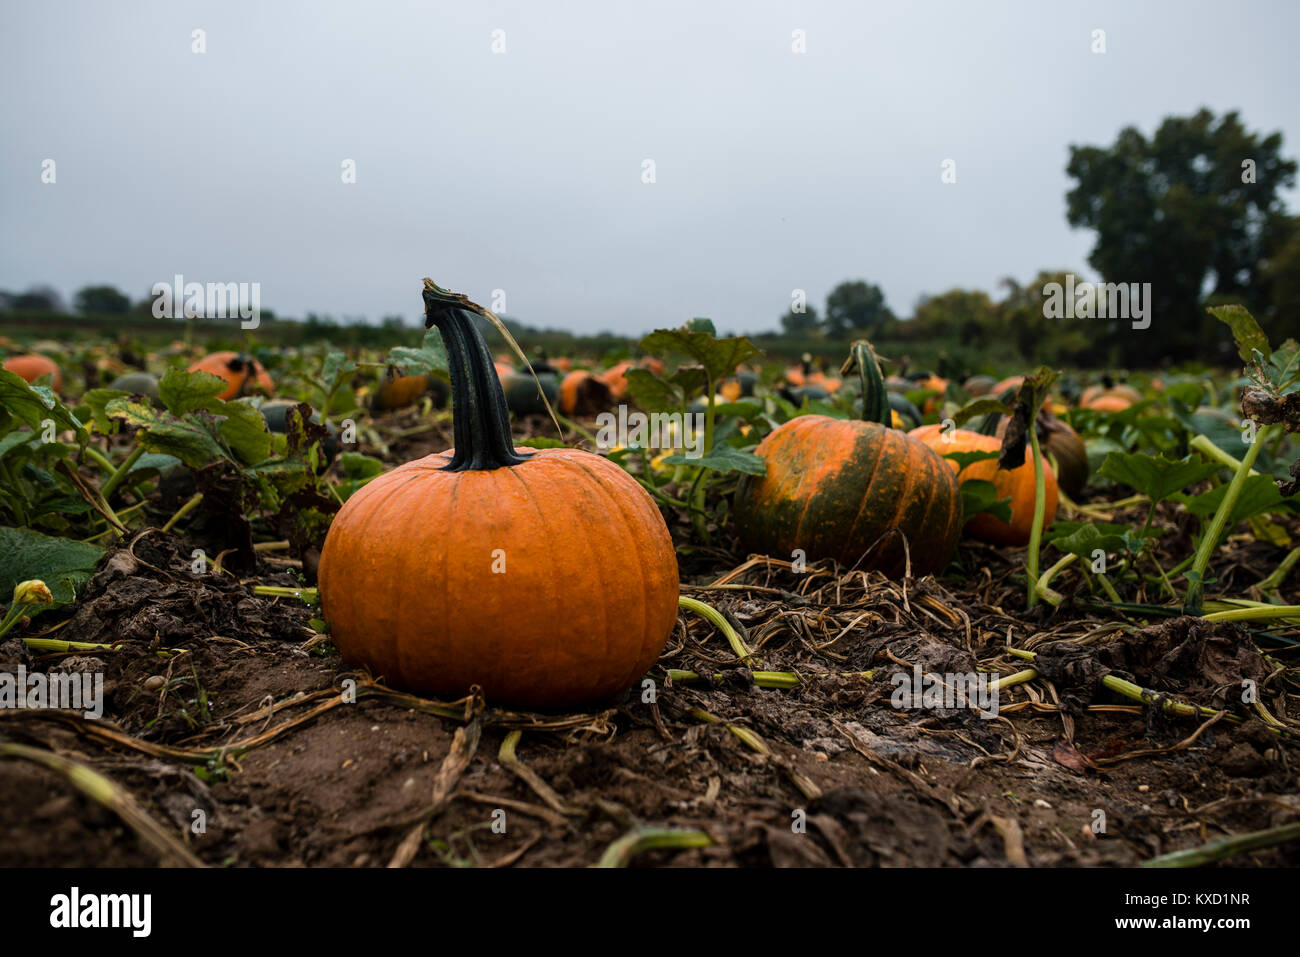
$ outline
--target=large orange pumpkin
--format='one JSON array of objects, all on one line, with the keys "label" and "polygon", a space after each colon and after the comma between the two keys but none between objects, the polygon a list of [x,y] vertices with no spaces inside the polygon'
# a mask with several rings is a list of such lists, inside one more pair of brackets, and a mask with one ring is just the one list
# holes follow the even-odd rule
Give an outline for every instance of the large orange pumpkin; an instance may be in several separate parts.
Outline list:
[{"label": "large orange pumpkin", "polygon": [[43,376],[48,375],[53,376],[51,389],[56,392],[60,391],[62,384],[61,370],[52,360],[42,355],[30,354],[10,357],[3,362],[3,369],[14,373],[30,383]]},{"label": "large orange pumpkin", "polygon": [[188,371],[203,371],[219,376],[227,382],[227,388],[217,397],[228,401],[250,393],[259,391],[273,396],[275,392],[274,382],[259,362],[254,358],[231,351],[225,351],[210,354],[190,365]]},{"label": "large orange pumpkin", "polygon": [[[960,481],[979,479],[993,482],[998,498],[1010,498],[1012,521],[1008,523],[987,512],[975,515],[966,524],[966,533],[983,541],[995,544],[1022,546],[1029,543],[1036,497],[1035,476],[1030,457],[1030,445],[1026,443],[1024,464],[1014,469],[999,469],[997,459],[991,459],[973,463],[960,471]],[[913,430],[908,434],[942,455],[950,452],[999,451],[1002,445],[1001,439],[964,429],[955,429],[945,435],[942,425],[927,425]],[[1054,519],[1059,497],[1055,473],[1044,457],[1045,498],[1044,529]],[[956,462],[947,460],[954,473],[959,468]]]},{"label": "large orange pumpkin", "polygon": [[875,354],[864,340],[856,344],[845,374],[856,365],[863,379],[863,421],[843,420],[817,415],[796,416],[765,436],[755,452],[767,465],[763,477],[743,476],[737,490],[734,515],[740,539],[751,550],[787,559],[799,549],[811,560],[830,557],[845,565],[879,569],[894,577],[904,572],[905,538],[914,576],[940,571],[950,558],[961,528],[962,504],[957,482],[941,457],[908,435],[888,426],[890,410]]},{"label": "large orange pumpkin", "polygon": [[679,587],[676,557],[664,520],[652,500],[630,475],[605,458],[576,449],[514,449],[504,397],[487,350],[464,303],[425,280],[426,323],[439,328],[447,348],[454,400],[454,449],[413,461],[377,478],[350,497],[329,528],[319,566],[320,597],[332,639],[348,663],[365,666],[391,684],[422,694],[459,697],[478,684],[490,702],[545,708],[569,707],[610,697],[630,686],[658,659],[676,623]]}]

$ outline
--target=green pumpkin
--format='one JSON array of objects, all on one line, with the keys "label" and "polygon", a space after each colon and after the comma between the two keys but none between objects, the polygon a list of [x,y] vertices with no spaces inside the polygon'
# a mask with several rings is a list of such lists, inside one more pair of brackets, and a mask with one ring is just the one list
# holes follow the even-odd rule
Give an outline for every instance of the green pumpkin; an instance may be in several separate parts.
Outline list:
[{"label": "green pumpkin", "polygon": [[113,390],[123,391],[136,395],[143,395],[156,400],[159,396],[159,380],[154,376],[146,372],[135,372],[122,375],[115,379],[108,387]]},{"label": "green pumpkin", "polygon": [[908,430],[919,427],[923,420],[922,412],[904,395],[892,391],[887,393],[887,400],[890,408],[898,413],[903,422],[903,429]]},{"label": "green pumpkin", "polygon": [[559,379],[551,373],[540,373],[535,381],[527,372],[507,376],[501,381],[509,411],[517,416],[534,415],[547,415],[547,406],[543,399],[543,394],[553,409],[558,406],[559,394]]}]

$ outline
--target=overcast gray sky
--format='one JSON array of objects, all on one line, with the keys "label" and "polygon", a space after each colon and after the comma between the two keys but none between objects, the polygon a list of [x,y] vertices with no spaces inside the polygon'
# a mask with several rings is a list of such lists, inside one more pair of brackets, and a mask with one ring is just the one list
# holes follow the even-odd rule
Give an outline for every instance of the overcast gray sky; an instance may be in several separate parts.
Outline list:
[{"label": "overcast gray sky", "polygon": [[[1108,143],[1128,123],[1150,133],[1165,115],[1240,109],[1249,129],[1284,132],[1286,156],[1300,155],[1300,2],[934,3],[681,2],[205,3],[44,1],[0,4],[0,289],[50,283],[68,297],[85,283],[111,283],[141,298],[156,281],[260,282],[263,306],[285,315],[418,315],[423,275],[488,304],[494,288],[506,291],[506,311],[527,323],[632,334],[706,314],[724,331],[773,328],[798,287],[820,311],[827,291],[846,277],[879,282],[896,312],[909,315],[918,296],[960,286],[993,290],[1004,275],[1030,280],[1040,267],[1084,269],[1093,236],[1064,222],[1067,145]],[[957,183],[941,183],[943,160],[956,160]],[[56,183],[41,183],[43,160],[56,160]],[[1105,30],[1106,53],[1091,53],[1093,29]],[[807,53],[792,53],[792,31],[805,30]],[[356,161],[356,183],[342,183],[343,160]],[[206,53],[192,53],[193,30],[205,30]],[[643,183],[644,160],[654,160],[656,182]],[[493,53],[494,31],[504,31],[505,53]]]}]

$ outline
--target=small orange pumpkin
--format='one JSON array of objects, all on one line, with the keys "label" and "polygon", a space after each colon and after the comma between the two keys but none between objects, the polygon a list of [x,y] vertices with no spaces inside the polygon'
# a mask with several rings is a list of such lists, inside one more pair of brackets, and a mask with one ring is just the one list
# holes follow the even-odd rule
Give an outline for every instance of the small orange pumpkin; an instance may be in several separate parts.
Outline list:
[{"label": "small orange pumpkin", "polygon": [[632,362],[622,361],[604,372],[599,377],[609,388],[614,401],[620,400],[626,396],[628,388],[626,373],[632,366]]},{"label": "small orange pumpkin", "polygon": [[[1014,469],[999,469],[997,459],[991,459],[973,463],[958,473],[959,481],[978,479],[993,482],[999,498],[1010,498],[1012,521],[1008,523],[988,512],[975,515],[966,523],[965,532],[980,540],[995,544],[1022,546],[1029,543],[1036,497],[1035,477],[1030,458],[1030,446],[1026,443],[1024,464]],[[907,433],[941,455],[951,452],[998,451],[1002,445],[1001,439],[958,428],[945,434],[942,425],[924,425]],[[1044,528],[1054,520],[1059,496],[1056,476],[1049,462],[1043,457],[1045,492]],[[949,464],[955,473],[958,468],[957,463],[949,459]]]},{"label": "small orange pumpkin", "polygon": [[228,401],[257,390],[270,395],[275,395],[274,382],[259,362],[254,358],[231,351],[224,351],[210,354],[190,365],[188,371],[201,371],[216,375],[225,380],[228,386],[217,398]]},{"label": "small orange pumpkin", "polygon": [[937,394],[926,398],[922,406],[922,412],[926,415],[936,414],[942,406],[949,384],[948,380],[933,374],[927,378],[916,383],[917,387]]},{"label": "small orange pumpkin", "polygon": [[592,415],[608,409],[612,405],[613,399],[611,389],[603,380],[584,370],[575,370],[565,375],[560,385],[560,409],[566,416],[583,415]]},{"label": "small orange pumpkin", "polygon": [[479,685],[490,702],[559,709],[605,699],[631,686],[659,657],[677,621],[679,585],[676,557],[666,525],[652,499],[630,475],[609,460],[575,448],[517,449],[513,446],[504,394],[465,301],[425,281],[426,323],[439,328],[446,344],[454,398],[454,449],[410,462],[378,477],[350,497],[334,519],[324,543],[319,568],[320,598],[332,639],[347,662],[367,667],[390,683],[423,694],[459,697]]},{"label": "small orange pumpkin", "polygon": [[1085,389],[1079,400],[1080,407],[1109,412],[1123,411],[1143,399],[1142,394],[1136,389],[1124,383],[1116,383],[1107,375],[1101,384],[1096,384]]},{"label": "small orange pumpkin", "polygon": [[51,359],[39,354],[30,354],[10,357],[3,362],[3,369],[14,373],[30,383],[43,376],[49,375],[53,376],[51,389],[56,393],[61,390],[62,382],[61,372],[59,368]]},{"label": "small orange pumpkin", "polygon": [[[424,394],[434,388],[435,379],[427,375],[397,376],[389,373],[382,381],[371,397],[371,411],[382,412],[390,411],[416,404]],[[442,387],[442,404],[446,403],[446,384],[438,382]]]}]

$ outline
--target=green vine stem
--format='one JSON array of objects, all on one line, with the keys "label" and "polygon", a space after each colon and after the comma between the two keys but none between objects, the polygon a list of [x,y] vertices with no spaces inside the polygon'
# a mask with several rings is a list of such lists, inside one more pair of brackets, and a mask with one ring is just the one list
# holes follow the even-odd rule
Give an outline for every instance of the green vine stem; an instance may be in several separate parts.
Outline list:
[{"label": "green vine stem", "polygon": [[635,856],[647,850],[658,849],[691,849],[708,847],[716,842],[704,831],[648,828],[638,828],[611,843],[594,866],[598,868],[625,868]]},{"label": "green vine stem", "polygon": [[[1163,694],[1140,686],[1112,674],[1106,674],[1101,680],[1102,685],[1112,691],[1146,706],[1158,704],[1164,712],[1183,717],[1211,718],[1223,712],[1212,708],[1175,701]],[[1007,652],[1015,657],[1030,661],[1036,660],[1036,653],[1024,650],[1008,647]],[[1233,723],[1240,723],[1242,719],[1238,716],[1230,713],[1224,713],[1224,720]],[[1026,669],[1034,672],[1034,677],[1038,677],[1038,673],[1033,669]]]},{"label": "green vine stem", "polygon": [[1269,576],[1260,582],[1258,586],[1261,592],[1273,592],[1278,589],[1300,559],[1300,547],[1296,547],[1289,552]]},{"label": "green vine stem", "polygon": [[146,451],[143,447],[137,444],[133,450],[101,487],[101,495],[107,502],[125,480],[132,469]]},{"label": "green vine stem", "polygon": [[748,663],[753,656],[752,650],[747,647],[741,637],[721,613],[709,605],[696,599],[683,596],[678,596],[679,607],[699,614],[720,630],[726,638],[737,658],[744,662]]},{"label": "green vine stem", "polygon": [[[1219,462],[1227,467],[1235,470],[1241,467],[1242,462],[1217,446],[1206,435],[1197,435],[1190,440],[1189,448],[1194,449],[1210,460]],[[1252,476],[1260,474],[1251,468],[1248,474]]]},{"label": "green vine stem", "polygon": [[1183,868],[1198,867],[1216,862],[1238,853],[1274,846],[1286,842],[1300,839],[1300,823],[1292,823],[1260,831],[1218,838],[1196,847],[1159,856],[1143,862],[1138,866],[1145,868]]},{"label": "green vine stem", "polygon": [[[796,672],[766,671],[750,671],[751,675],[757,687],[787,690],[793,688],[810,679],[839,678],[863,678],[871,681],[877,672],[873,671],[804,674]],[[668,678],[675,684],[692,684],[704,680],[700,674],[694,671],[675,669],[667,669]],[[713,680],[721,680],[724,676],[716,673]]]},{"label": "green vine stem", "polygon": [[1039,556],[1042,534],[1042,524],[1046,508],[1045,472],[1035,423],[1031,422],[1027,430],[1032,451],[1035,476],[1035,502],[1027,556],[1028,587],[1027,606],[1032,609],[1038,600]]},{"label": "green vine stem", "polygon": [[179,521],[195,509],[203,501],[203,493],[197,493],[184,503],[176,512],[165,524],[161,530],[165,532],[170,532]]},{"label": "green vine stem", "polygon": [[253,587],[253,594],[268,597],[275,597],[296,598],[308,604],[319,604],[319,594],[317,588],[297,588],[259,585]]},{"label": "green vine stem", "polygon": [[1067,553],[1038,578],[1036,585],[1036,590],[1043,599],[1054,606],[1058,606],[1063,599],[1062,595],[1050,589],[1049,585],[1054,577],[1079,558],[1075,553]]},{"label": "green vine stem", "polygon": [[1260,605],[1249,607],[1213,612],[1200,616],[1207,621],[1264,621],[1293,618],[1300,615],[1300,606],[1294,605]]},{"label": "green vine stem", "polygon": [[1184,614],[1200,616],[1204,590],[1204,576],[1226,526],[1227,520],[1235,506],[1252,466],[1264,444],[1281,427],[1269,424],[1259,430],[1240,463],[1209,526],[1206,530],[1195,554],[1192,569],[1188,572],[1189,586],[1184,605]]}]

